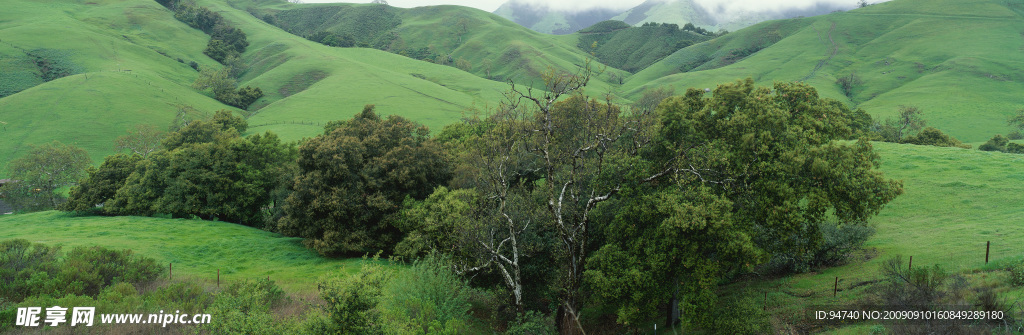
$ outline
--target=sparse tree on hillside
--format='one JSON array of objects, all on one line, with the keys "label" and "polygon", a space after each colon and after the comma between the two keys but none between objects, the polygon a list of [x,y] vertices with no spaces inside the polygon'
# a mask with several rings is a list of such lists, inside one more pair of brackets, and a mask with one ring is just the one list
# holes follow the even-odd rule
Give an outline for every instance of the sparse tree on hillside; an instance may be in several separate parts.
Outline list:
[{"label": "sparse tree on hillside", "polygon": [[86,169],[90,164],[90,159],[84,149],[71,145],[66,145],[55,141],[51,143],[32,147],[28,154],[20,158],[11,161],[8,167],[12,179],[17,181],[10,185],[6,185],[8,199],[13,200],[12,205],[21,209],[34,210],[50,209],[55,208],[61,203],[63,196],[57,193],[58,189],[74,185],[85,175]]},{"label": "sparse tree on hillside", "polygon": [[120,137],[115,140],[115,147],[120,150],[127,150],[144,158],[154,151],[160,149],[161,142],[166,135],[166,133],[158,129],[156,126],[147,124],[140,124],[128,130],[128,134]]}]

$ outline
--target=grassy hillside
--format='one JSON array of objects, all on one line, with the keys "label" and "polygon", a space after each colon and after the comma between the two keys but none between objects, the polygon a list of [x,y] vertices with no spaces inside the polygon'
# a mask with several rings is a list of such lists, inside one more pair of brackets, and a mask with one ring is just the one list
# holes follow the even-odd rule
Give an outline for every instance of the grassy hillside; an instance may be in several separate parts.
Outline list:
[{"label": "grassy hillside", "polygon": [[[899,104],[915,105],[923,109],[930,124],[965,141],[978,141],[1009,130],[1005,123],[1006,117],[1023,106],[1013,93],[1024,89],[1024,58],[1022,33],[1024,24],[1019,6],[1002,0],[930,1],[897,0],[846,12],[799,19],[766,22],[732,33],[721,38],[683,49],[628,79],[622,89],[634,96],[647,87],[669,86],[702,88],[738,78],[751,77],[762,83],[802,80],[813,85],[825,96],[840,99],[882,118],[894,115]],[[855,73],[862,83],[855,86],[849,98],[843,93],[835,79]],[[749,54],[745,59],[729,56]]]},{"label": "grassy hillside", "polygon": [[[576,47],[576,38],[572,37],[548,35],[532,31],[502,17],[469,7],[453,6],[431,6],[406,9],[377,5],[333,4],[275,4],[262,6],[241,0],[231,2],[238,8],[255,7],[251,11],[264,18],[272,16],[271,22],[299,36],[308,36],[320,32],[352,36],[360,44],[464,70],[480,77],[504,82],[509,79],[535,86],[543,85],[541,74],[549,68],[572,73],[591,55]],[[599,77],[590,88],[596,92],[607,92],[612,86],[606,82],[608,77]],[[606,72],[622,77],[629,73],[609,67]]]},{"label": "grassy hillside", "polygon": [[676,51],[690,45],[709,40],[712,37],[680,29],[678,25],[670,24],[657,24],[632,27],[622,21],[605,21],[580,31],[577,35],[579,39],[577,46],[581,49],[589,52],[603,63],[616,68],[632,72],[640,71]]},{"label": "grassy hillside", "polygon": [[[206,113],[230,108],[189,87],[198,74],[186,64],[193,60],[204,66],[220,66],[201,53],[209,37],[175,20],[171,12],[151,0],[105,0],[86,2],[70,0],[36,1],[12,0],[0,14],[0,63],[4,64],[0,76],[20,78],[17,85],[8,85],[21,92],[0,98],[0,121],[7,122],[0,130],[0,162],[6,162],[26,153],[29,145],[58,140],[84,147],[96,163],[114,151],[113,140],[134,124],[145,123],[167,126],[181,106],[188,105]],[[318,134],[326,121],[349,118],[365,104],[377,104],[380,113],[405,115],[436,129],[460,117],[464,109],[499,100],[507,85],[447,67],[371,49],[328,47],[293,36],[221,1],[202,1],[198,3],[221,13],[230,23],[246,32],[250,45],[243,57],[249,65],[239,84],[260,86],[267,95],[252,106],[251,132],[276,131],[289,141]],[[32,54],[50,55],[54,63],[69,64],[69,76],[46,82]],[[0,163],[0,176],[6,168],[6,163]]]},{"label": "grassy hillside", "polygon": [[36,213],[0,216],[0,240],[19,238],[51,245],[62,244],[66,248],[97,245],[117,249],[131,249],[138,254],[155,259],[166,267],[168,263],[173,263],[173,276],[178,277],[192,277],[214,284],[218,268],[223,282],[228,282],[269,276],[290,291],[315,292],[317,279],[326,273],[358,271],[361,259],[334,260],[321,257],[301,244],[301,238],[290,238],[258,229],[230,223],[194,220],[141,217],[76,217],[53,211]]}]

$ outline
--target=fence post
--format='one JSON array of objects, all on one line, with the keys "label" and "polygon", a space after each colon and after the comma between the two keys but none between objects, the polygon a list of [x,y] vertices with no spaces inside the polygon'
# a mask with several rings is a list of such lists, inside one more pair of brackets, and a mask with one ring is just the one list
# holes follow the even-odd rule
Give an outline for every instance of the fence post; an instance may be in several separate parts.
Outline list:
[{"label": "fence post", "polygon": [[220,285],[220,272],[218,267],[217,272],[217,286],[219,289]]},{"label": "fence post", "polygon": [[986,250],[985,263],[986,265],[989,261],[990,247],[990,241],[987,241]]},{"label": "fence post", "polygon": [[834,293],[834,297],[838,296],[837,295],[838,283],[839,278],[837,277],[835,278]]},{"label": "fence post", "polygon": [[169,263],[169,280],[172,280],[173,276],[172,275],[173,268],[172,267],[173,263]]},{"label": "fence post", "polygon": [[910,258],[908,264],[908,271],[912,269],[912,264],[913,256],[910,256]]}]

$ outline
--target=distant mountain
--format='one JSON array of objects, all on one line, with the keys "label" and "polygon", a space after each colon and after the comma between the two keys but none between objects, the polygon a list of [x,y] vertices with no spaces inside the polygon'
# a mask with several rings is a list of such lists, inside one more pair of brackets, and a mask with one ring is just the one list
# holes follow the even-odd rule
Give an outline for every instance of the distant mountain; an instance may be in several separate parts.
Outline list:
[{"label": "distant mountain", "polygon": [[598,8],[575,12],[554,10],[547,7],[541,7],[512,0],[504,4],[497,9],[493,13],[517,23],[532,30],[543,33],[560,35],[573,33],[597,23],[611,18],[621,13],[621,10]]},{"label": "distant mountain", "polygon": [[551,34],[567,34],[578,31],[601,21],[609,19],[622,21],[635,26],[648,22],[676,24],[682,26],[688,23],[713,32],[723,29],[733,31],[769,20],[793,18],[825,14],[839,10],[851,9],[853,5],[852,0],[849,6],[841,6],[831,3],[820,2],[804,8],[794,8],[782,10],[751,10],[727,11],[721,8],[706,8],[692,0],[649,0],[637,6],[624,11],[604,8],[597,8],[579,12],[561,11],[510,0],[497,9],[494,13],[535,31]]}]

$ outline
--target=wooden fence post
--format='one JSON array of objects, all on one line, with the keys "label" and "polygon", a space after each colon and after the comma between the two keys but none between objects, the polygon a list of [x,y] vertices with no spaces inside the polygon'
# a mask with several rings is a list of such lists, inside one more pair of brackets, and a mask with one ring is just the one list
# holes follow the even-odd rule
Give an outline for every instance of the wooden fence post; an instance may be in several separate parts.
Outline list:
[{"label": "wooden fence post", "polygon": [[172,267],[173,263],[169,263],[169,280],[172,280],[173,276],[172,275],[172,269],[173,271]]},{"label": "wooden fence post", "polygon": [[990,241],[987,241],[986,250],[985,263],[986,265],[989,261],[990,247]]},{"label": "wooden fence post", "polygon": [[217,272],[217,286],[219,289],[220,285],[220,272],[218,267]]},{"label": "wooden fence post", "polygon": [[837,277],[835,278],[834,293],[834,297],[838,296],[837,295],[838,283],[839,278]]},{"label": "wooden fence post", "polygon": [[908,271],[912,269],[912,264],[913,256],[910,256],[910,258],[908,264]]}]

